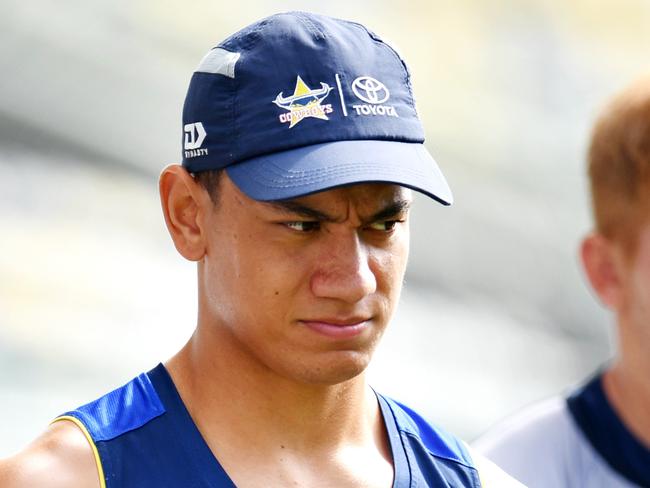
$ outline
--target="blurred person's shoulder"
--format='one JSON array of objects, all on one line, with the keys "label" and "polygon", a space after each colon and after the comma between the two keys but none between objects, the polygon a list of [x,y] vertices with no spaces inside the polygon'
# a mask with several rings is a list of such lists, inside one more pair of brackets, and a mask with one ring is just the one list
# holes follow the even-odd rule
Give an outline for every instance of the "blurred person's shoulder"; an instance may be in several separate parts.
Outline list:
[{"label": "blurred person's shoulder", "polygon": [[526,486],[503,470],[493,462],[476,451],[475,449],[468,447],[470,453],[479,473],[482,488],[526,488]]},{"label": "blurred person's shoulder", "polygon": [[95,458],[91,446],[82,431],[70,421],[58,421],[49,426],[45,432],[19,453],[9,458],[0,461],[0,485],[4,488],[20,488],[35,486],[42,488],[59,488],[76,486],[91,487],[100,487],[100,481]]},{"label": "blurred person's shoulder", "polygon": [[578,433],[574,426],[564,398],[554,397],[528,407],[503,421],[495,426],[473,443],[473,448],[488,458],[514,477],[531,486],[550,486],[559,487],[566,486],[566,473],[569,467],[572,452],[576,446]]},{"label": "blurred person's shoulder", "polygon": [[[507,472],[532,488],[552,486],[556,488],[583,486],[598,488],[631,488],[637,486],[647,486],[647,461],[649,453],[631,445],[628,433],[618,419],[605,398],[600,385],[600,374],[596,374],[586,383],[573,391],[566,397],[557,396],[532,405],[495,426],[474,443],[473,447]],[[638,480],[638,485],[628,480]]]}]

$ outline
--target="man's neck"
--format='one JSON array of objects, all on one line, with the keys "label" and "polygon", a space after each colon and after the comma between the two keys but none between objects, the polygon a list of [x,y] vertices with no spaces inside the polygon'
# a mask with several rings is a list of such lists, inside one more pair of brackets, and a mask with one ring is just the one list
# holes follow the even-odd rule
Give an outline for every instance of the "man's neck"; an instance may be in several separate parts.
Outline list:
[{"label": "man's neck", "polygon": [[391,486],[393,477],[392,455],[385,427],[375,394],[366,384],[363,374],[337,385],[320,385],[300,384],[259,368],[240,368],[242,359],[218,350],[205,350],[207,342],[193,338],[166,366],[191,416],[209,447],[222,466],[238,486],[286,486],[292,484],[308,486]]},{"label": "man's neck", "polygon": [[650,418],[647,414],[650,410],[650,365],[646,359],[633,354],[628,354],[624,352],[605,373],[603,379],[603,386],[605,394],[615,410],[626,426],[639,441],[650,449]]},{"label": "man's neck", "polygon": [[[302,450],[336,449],[337,445],[376,443],[378,436],[385,436],[382,418],[375,395],[367,385],[363,374],[337,385],[304,384],[282,377],[260,366],[251,367],[250,360],[237,354],[219,351],[208,351],[204,346],[207,342],[193,339],[173,358],[167,363],[167,367],[191,416],[210,445],[212,437],[224,440],[232,434],[232,441],[254,437],[259,448],[263,449],[266,444],[271,450],[280,444]],[[245,362],[247,367],[241,367],[241,362]]]}]

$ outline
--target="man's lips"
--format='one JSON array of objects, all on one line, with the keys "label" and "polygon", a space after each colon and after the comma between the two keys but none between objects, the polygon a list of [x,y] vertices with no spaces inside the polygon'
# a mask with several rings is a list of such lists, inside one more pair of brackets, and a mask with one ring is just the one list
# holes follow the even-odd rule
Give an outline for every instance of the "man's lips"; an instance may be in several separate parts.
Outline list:
[{"label": "man's lips", "polygon": [[337,339],[345,339],[354,337],[360,334],[370,326],[371,318],[359,317],[353,317],[344,319],[336,318],[322,318],[303,320],[298,321],[311,330],[320,334]]}]

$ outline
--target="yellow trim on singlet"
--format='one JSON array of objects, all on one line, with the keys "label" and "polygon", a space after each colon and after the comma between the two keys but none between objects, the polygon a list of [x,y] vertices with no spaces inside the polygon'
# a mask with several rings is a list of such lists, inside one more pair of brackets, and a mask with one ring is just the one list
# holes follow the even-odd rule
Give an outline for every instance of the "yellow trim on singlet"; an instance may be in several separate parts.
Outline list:
[{"label": "yellow trim on singlet", "polygon": [[67,420],[73,422],[82,432],[91,446],[95,460],[100,482],[100,488],[106,488],[104,473],[102,463],[96,446],[92,438],[85,425],[78,419],[72,416],[68,416],[64,416],[58,417],[52,421],[52,424],[59,421],[63,420]]}]

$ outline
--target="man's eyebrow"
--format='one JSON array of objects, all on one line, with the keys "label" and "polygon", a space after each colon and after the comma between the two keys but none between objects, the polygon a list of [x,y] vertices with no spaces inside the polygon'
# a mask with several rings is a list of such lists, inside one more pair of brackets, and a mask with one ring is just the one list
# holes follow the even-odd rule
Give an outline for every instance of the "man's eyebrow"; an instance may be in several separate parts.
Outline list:
[{"label": "man's eyebrow", "polygon": [[405,212],[410,208],[411,204],[411,200],[399,200],[391,203],[387,206],[373,215],[368,218],[366,223],[378,222],[379,221],[388,220],[397,216]]},{"label": "man's eyebrow", "polygon": [[296,214],[303,217],[321,221],[333,222],[335,219],[323,212],[292,200],[281,200],[277,201],[270,201],[265,203],[281,211]]},{"label": "man's eyebrow", "polygon": [[[336,218],[321,211],[297,202],[293,200],[282,200],[278,201],[265,202],[281,211],[293,213],[303,217],[325,222],[337,222]],[[412,202],[405,199],[392,202],[374,214],[364,219],[364,224],[385,220],[395,217],[409,209]]]}]

